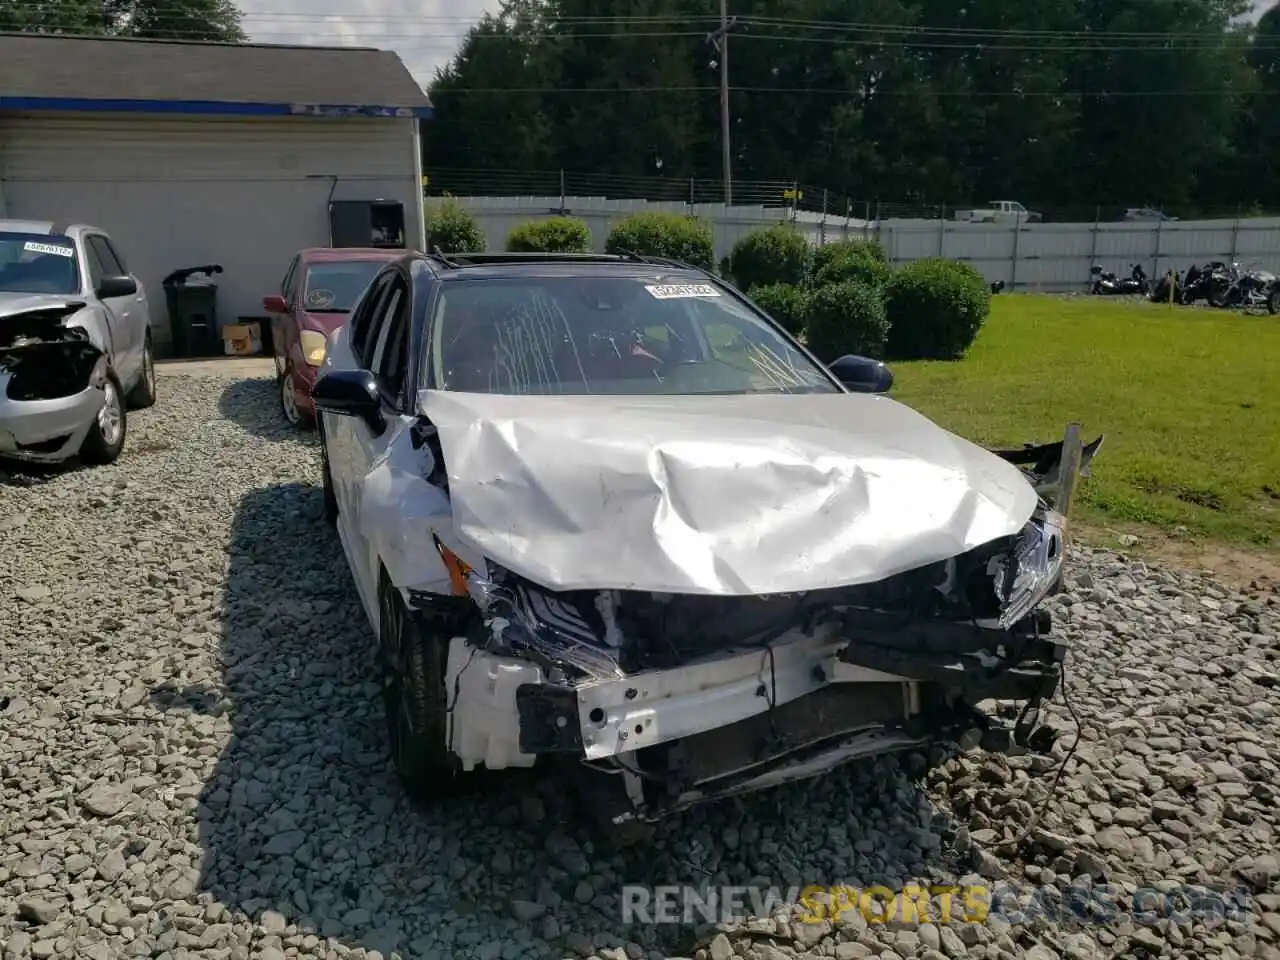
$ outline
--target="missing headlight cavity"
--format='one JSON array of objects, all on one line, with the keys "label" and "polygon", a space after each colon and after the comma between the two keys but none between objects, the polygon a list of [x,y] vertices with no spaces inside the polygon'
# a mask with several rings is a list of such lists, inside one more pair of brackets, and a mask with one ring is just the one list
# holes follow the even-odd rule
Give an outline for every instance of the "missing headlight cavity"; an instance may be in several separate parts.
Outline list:
[{"label": "missing headlight cavity", "polygon": [[64,310],[51,311],[35,311],[5,318],[3,335],[0,341],[0,375],[7,375],[5,389],[7,398],[17,401],[54,399],[73,395],[86,389],[102,352],[90,342],[87,331],[81,328],[63,326]]}]

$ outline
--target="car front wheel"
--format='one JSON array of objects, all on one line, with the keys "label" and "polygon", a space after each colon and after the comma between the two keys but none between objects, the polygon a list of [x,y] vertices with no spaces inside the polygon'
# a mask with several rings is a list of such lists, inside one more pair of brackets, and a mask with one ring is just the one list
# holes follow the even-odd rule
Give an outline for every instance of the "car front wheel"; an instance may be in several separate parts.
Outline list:
[{"label": "car front wheel", "polygon": [[123,395],[118,381],[113,373],[107,372],[102,385],[103,402],[80,449],[81,461],[91,465],[104,465],[114,462],[122,452],[127,431],[127,420]]},{"label": "car front wheel", "polygon": [[291,371],[287,367],[278,379],[279,394],[282,413],[290,425],[298,429],[306,429],[312,426],[312,417],[300,408],[297,402],[297,394]]},{"label": "car front wheel", "polygon": [[461,772],[447,745],[447,713],[445,678],[448,638],[427,634],[419,618],[410,613],[398,591],[389,584],[383,584],[379,598],[379,634],[385,716],[393,761],[398,775],[408,794],[416,800],[425,801],[446,797],[458,791]]}]

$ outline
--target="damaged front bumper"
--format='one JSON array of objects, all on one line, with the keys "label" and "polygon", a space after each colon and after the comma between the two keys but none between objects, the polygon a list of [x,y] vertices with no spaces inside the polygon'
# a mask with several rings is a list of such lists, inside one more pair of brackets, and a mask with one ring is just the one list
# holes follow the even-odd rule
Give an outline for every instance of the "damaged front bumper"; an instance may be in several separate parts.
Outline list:
[{"label": "damaged front bumper", "polygon": [[83,303],[69,302],[55,308],[43,307],[3,317],[3,340],[0,344],[0,455],[21,460],[56,463],[77,453],[105,400],[103,389],[104,355],[82,327],[66,325],[65,320],[83,307]]},{"label": "damaged front bumper", "polygon": [[446,688],[456,691],[450,736],[464,768],[532,766],[540,757],[557,756],[579,760],[611,822],[661,818],[699,802],[751,792],[823,773],[851,760],[977,734],[988,747],[1047,749],[1051,741],[1033,732],[1028,710],[1019,729],[1001,732],[996,721],[978,712],[973,705],[991,699],[1022,701],[1033,710],[1056,691],[1066,647],[1041,635],[1046,619],[1040,615],[1013,631],[964,624],[896,623],[890,618],[859,611],[806,635],[797,629],[762,648],[715,656],[680,667],[576,684],[555,681],[536,663],[477,650],[468,638],[455,638],[449,659]]}]

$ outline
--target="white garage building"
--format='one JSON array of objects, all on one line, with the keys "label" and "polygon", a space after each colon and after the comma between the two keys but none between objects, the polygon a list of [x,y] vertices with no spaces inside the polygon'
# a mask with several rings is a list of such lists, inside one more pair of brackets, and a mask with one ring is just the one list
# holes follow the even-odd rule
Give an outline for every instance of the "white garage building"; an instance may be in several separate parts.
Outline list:
[{"label": "white garage building", "polygon": [[159,350],[172,341],[160,280],[177,268],[220,263],[218,314],[221,325],[262,313],[262,296],[275,293],[292,256],[299,248],[331,244],[329,202],[386,200],[403,204],[405,245],[423,246],[420,120],[431,115],[426,96],[395,53],[370,49],[293,47],[0,34],[0,217],[92,223],[112,234],[130,270],[144,283],[153,305],[154,337]]}]

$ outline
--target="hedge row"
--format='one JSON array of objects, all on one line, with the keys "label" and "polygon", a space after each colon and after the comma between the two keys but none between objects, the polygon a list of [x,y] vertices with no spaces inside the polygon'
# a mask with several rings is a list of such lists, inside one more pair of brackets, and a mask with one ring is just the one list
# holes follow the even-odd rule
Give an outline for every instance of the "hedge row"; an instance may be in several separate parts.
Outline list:
[{"label": "hedge row", "polygon": [[917,260],[894,271],[880,245],[872,240],[846,240],[813,248],[799,231],[785,223],[749,234],[739,240],[720,268],[763,309],[793,334],[802,334],[811,350],[826,363],[847,354],[896,359],[956,359],[963,356],[976,337],[990,309],[990,289],[981,275],[969,265],[941,259]]},{"label": "hedge row", "polygon": [[[850,353],[897,359],[954,359],[965,355],[985,320],[990,308],[990,289],[981,275],[969,265],[941,259],[918,260],[895,270],[877,241],[853,239],[812,247],[804,235],[787,223],[746,234],[717,266],[720,272],[793,335],[801,336],[824,363]],[[666,257],[711,271],[715,263],[712,227],[698,218],[675,213],[643,212],[624,218],[613,227],[604,245],[608,253]],[[584,221],[569,216],[552,216],[521,223],[509,232],[506,249],[515,252],[589,252],[593,235]],[[484,252],[485,238],[474,217],[454,201],[447,200],[428,211],[427,247],[447,253]]]}]

